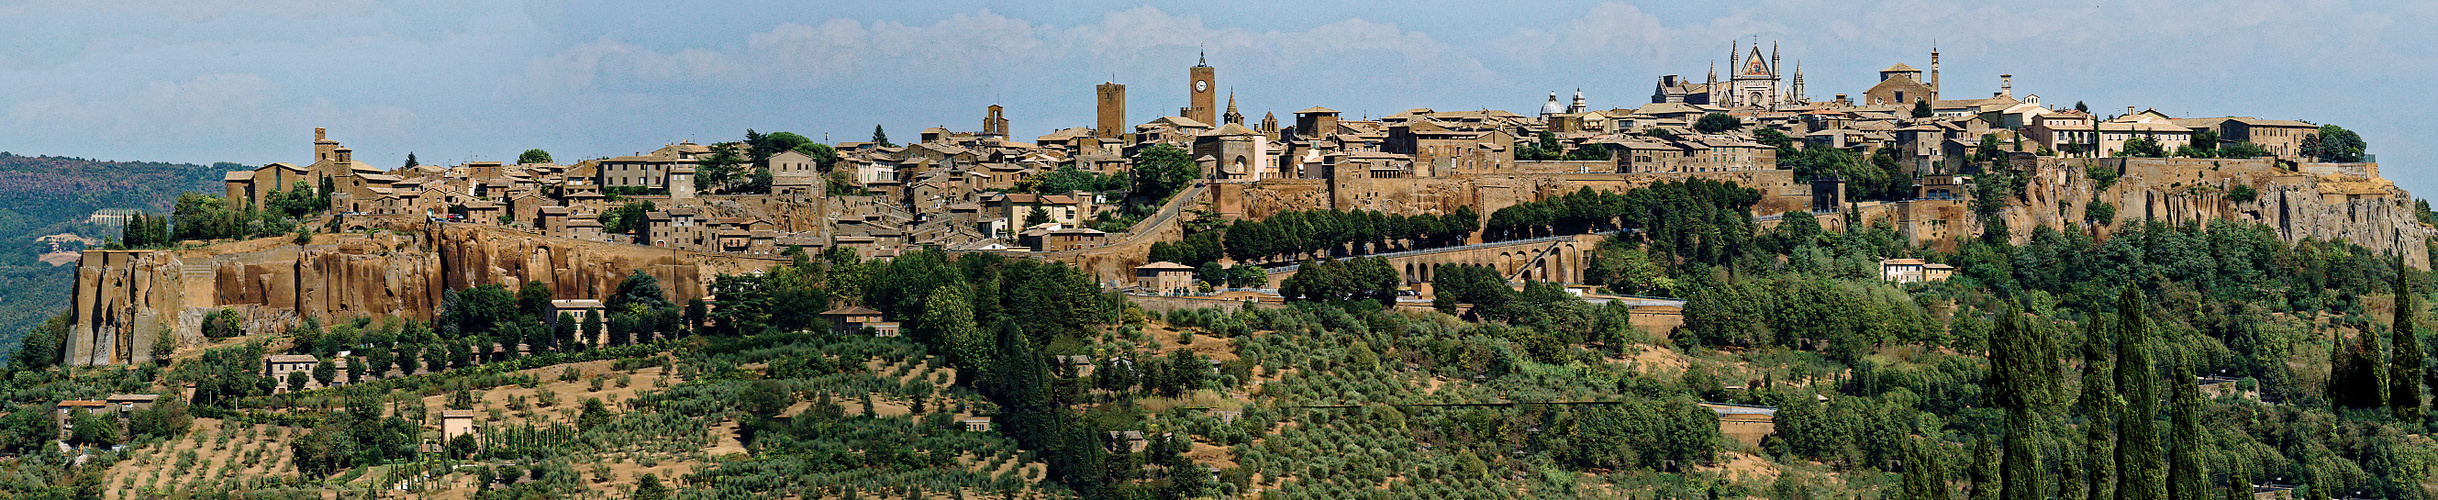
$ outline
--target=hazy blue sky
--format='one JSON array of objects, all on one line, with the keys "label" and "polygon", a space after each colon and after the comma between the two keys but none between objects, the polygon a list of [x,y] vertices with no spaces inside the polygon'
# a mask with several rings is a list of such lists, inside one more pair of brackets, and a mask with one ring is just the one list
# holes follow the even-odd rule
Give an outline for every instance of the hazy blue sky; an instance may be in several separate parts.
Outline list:
[{"label": "hazy blue sky", "polygon": [[1702,75],[1737,40],[1778,41],[1788,67],[1801,60],[1812,98],[1859,93],[1893,62],[1925,67],[1934,41],[1943,51],[1946,97],[1986,95],[2010,72],[2018,94],[2037,94],[2056,107],[2082,101],[2109,115],[2133,105],[2181,116],[2246,115],[2339,124],[2362,133],[2390,176],[2418,193],[2438,189],[2438,149],[2412,140],[2411,117],[2430,115],[2438,57],[2438,2],[2228,1],[1989,2],[1898,0],[1868,3],[1790,2],[1533,3],[1511,8],[1475,2],[1202,2],[1168,5],[1072,1],[676,2],[273,0],[30,0],[1,5],[0,151],[107,159],[258,163],[308,160],[310,129],[320,125],[375,165],[398,165],[411,150],[425,163],[513,159],[523,148],[545,148],[563,160],[629,154],[682,140],[735,140],[747,128],[862,141],[878,123],[902,141],[931,126],[978,130],[983,105],[1003,104],[1019,138],[1090,123],[1093,85],[1112,78],[1129,85],[1131,120],[1140,123],[1185,104],[1186,71],[1201,48],[1249,117],[1321,106],[1373,117],[1410,108],[1534,110],[1550,91],[1582,90],[1597,110],[1645,103],[1659,74]]}]

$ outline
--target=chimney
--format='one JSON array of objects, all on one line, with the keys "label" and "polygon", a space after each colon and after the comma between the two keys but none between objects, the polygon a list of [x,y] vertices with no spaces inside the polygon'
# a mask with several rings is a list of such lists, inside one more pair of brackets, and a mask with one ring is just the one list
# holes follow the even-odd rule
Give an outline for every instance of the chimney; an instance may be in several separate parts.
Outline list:
[{"label": "chimney", "polygon": [[2136,113],[2136,107],[2131,105],[2127,105],[2127,111],[2125,112],[2125,116],[2130,116]]},{"label": "chimney", "polygon": [[1842,105],[1850,105],[1847,94],[1835,94],[1835,101]]}]

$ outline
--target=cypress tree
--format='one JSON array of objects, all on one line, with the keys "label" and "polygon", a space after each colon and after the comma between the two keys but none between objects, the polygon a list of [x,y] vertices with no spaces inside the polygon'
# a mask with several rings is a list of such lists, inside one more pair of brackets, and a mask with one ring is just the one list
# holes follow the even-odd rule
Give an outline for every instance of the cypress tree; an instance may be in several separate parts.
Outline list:
[{"label": "cypress tree", "polygon": [[2421,389],[2424,355],[2420,344],[2416,319],[2419,303],[2410,285],[2409,271],[2399,259],[2396,266],[2395,306],[2392,366],[2389,373],[2388,403],[2396,419],[2406,422],[2421,421],[2424,409]]},{"label": "cypress tree", "polygon": [[2203,406],[2191,354],[2179,354],[2175,367],[2172,420],[2174,445],[2172,450],[2169,482],[2170,498],[2176,500],[2205,500],[2208,489],[2206,482],[2208,477],[2202,462],[2203,435],[2200,429],[2200,420]]},{"label": "cypress tree", "polygon": [[1908,500],[1951,500],[1946,481],[1946,474],[1941,461],[1936,454],[1931,441],[1917,438],[1908,442],[1904,450],[1905,458],[1902,479],[1904,498]]},{"label": "cypress tree", "polygon": [[2152,500],[2167,498],[2156,418],[2159,402],[2157,379],[2149,352],[2150,332],[2144,313],[2142,293],[2129,285],[2120,296],[2118,353],[2116,370],[2119,392],[2125,400],[2120,417],[2117,450],[2119,473],[2115,495],[2118,500]]},{"label": "cypress tree", "polygon": [[2231,500],[2252,500],[2254,496],[2252,479],[2249,466],[2239,463],[2232,465],[2229,469],[2229,480],[2226,499]]},{"label": "cypress tree", "polygon": [[2011,500],[2039,500],[2043,498],[2040,485],[2045,478],[2037,446],[2039,431],[2032,411],[2046,401],[2054,386],[2055,362],[2052,349],[2044,349],[2039,336],[2028,329],[2011,303],[2000,312],[1991,339],[1990,359],[1991,363],[1990,391],[1994,405],[2007,410],[2002,478],[2003,498]]},{"label": "cypress tree", "polygon": [[1999,460],[1997,456],[1997,446],[1992,443],[1997,439],[1997,435],[1984,435],[1976,440],[1971,471],[1972,485],[1969,500],[1998,500],[2001,496],[2001,485]]},{"label": "cypress tree", "polygon": [[2115,447],[2115,415],[2118,402],[2113,383],[2112,363],[2108,355],[2110,343],[2106,331],[2105,316],[2093,315],[2085,321],[2086,330],[2082,351],[2085,367],[2082,379],[2081,405],[2085,418],[2084,427],[2086,438],[2083,468],[2088,476],[2086,500],[2110,500],[2114,498],[2113,482],[2116,476]]}]

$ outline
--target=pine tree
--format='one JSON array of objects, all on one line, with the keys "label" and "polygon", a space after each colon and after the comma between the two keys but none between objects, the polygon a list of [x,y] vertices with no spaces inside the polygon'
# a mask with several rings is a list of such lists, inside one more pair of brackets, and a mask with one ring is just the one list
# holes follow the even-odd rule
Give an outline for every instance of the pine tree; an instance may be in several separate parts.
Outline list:
[{"label": "pine tree", "polygon": [[2106,331],[2105,316],[2093,315],[2086,320],[2086,330],[2082,351],[2085,367],[2082,379],[2081,405],[2085,419],[2084,424],[2086,439],[2083,467],[2088,478],[2086,500],[2112,500],[2114,496],[2113,482],[2117,473],[2115,450],[2115,416],[2118,403],[2113,384],[2112,364],[2108,354],[2110,344]]},{"label": "pine tree", "polygon": [[2395,307],[2392,367],[2389,371],[2388,403],[2396,419],[2406,422],[2417,422],[2423,419],[2424,404],[2421,394],[2424,354],[2420,342],[2416,320],[2420,305],[2410,285],[2410,272],[2399,259],[2396,266]]},{"label": "pine tree", "polygon": [[2119,392],[2125,400],[2119,419],[2119,441],[2117,448],[2119,474],[2115,495],[2118,500],[2151,500],[2167,498],[2156,418],[2159,402],[2156,377],[2150,355],[2150,331],[2144,314],[2142,293],[2129,286],[2120,296],[2118,325],[2120,329],[2116,370]]},{"label": "pine tree", "polygon": [[2203,404],[2191,355],[2187,353],[2179,355],[2175,366],[2172,422],[2174,445],[2172,450],[2169,482],[2170,500],[2204,500],[2209,489],[2206,482],[2208,478],[2202,459],[2203,435],[2200,429],[2200,421]]},{"label": "pine tree", "polygon": [[871,142],[882,147],[892,147],[895,145],[890,142],[886,134],[881,125],[876,125],[873,134]]}]

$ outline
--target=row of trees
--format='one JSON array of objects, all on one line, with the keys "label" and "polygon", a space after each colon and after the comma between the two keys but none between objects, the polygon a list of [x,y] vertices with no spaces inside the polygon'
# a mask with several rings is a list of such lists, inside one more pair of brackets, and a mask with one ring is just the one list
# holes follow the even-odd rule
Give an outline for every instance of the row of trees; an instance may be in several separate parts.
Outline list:
[{"label": "row of trees", "polygon": [[[1468,206],[1458,208],[1446,215],[1423,214],[1407,216],[1365,210],[1345,211],[1330,209],[1282,212],[1261,220],[1240,221],[1226,228],[1223,248],[1227,256],[1246,262],[1318,254],[1337,256],[1376,252],[1401,245],[1406,249],[1460,245],[1476,226],[1479,216]],[[1180,261],[1190,266],[1199,263]]]},{"label": "row of trees", "polygon": [[1278,292],[1288,300],[1326,302],[1370,300],[1384,307],[1394,305],[1398,291],[1403,286],[1403,279],[1398,270],[1383,257],[1363,257],[1351,259],[1307,261],[1299,266],[1297,272],[1282,282]]},{"label": "row of trees", "polygon": [[1558,197],[1506,207],[1492,214],[1484,230],[1484,241],[1493,241],[1630,228],[1639,228],[1653,252],[1704,263],[1722,263],[1736,255],[1755,233],[1750,210],[1762,197],[1758,190],[1742,187],[1735,182],[1696,179],[1665,181],[1623,193],[1582,189]]}]

